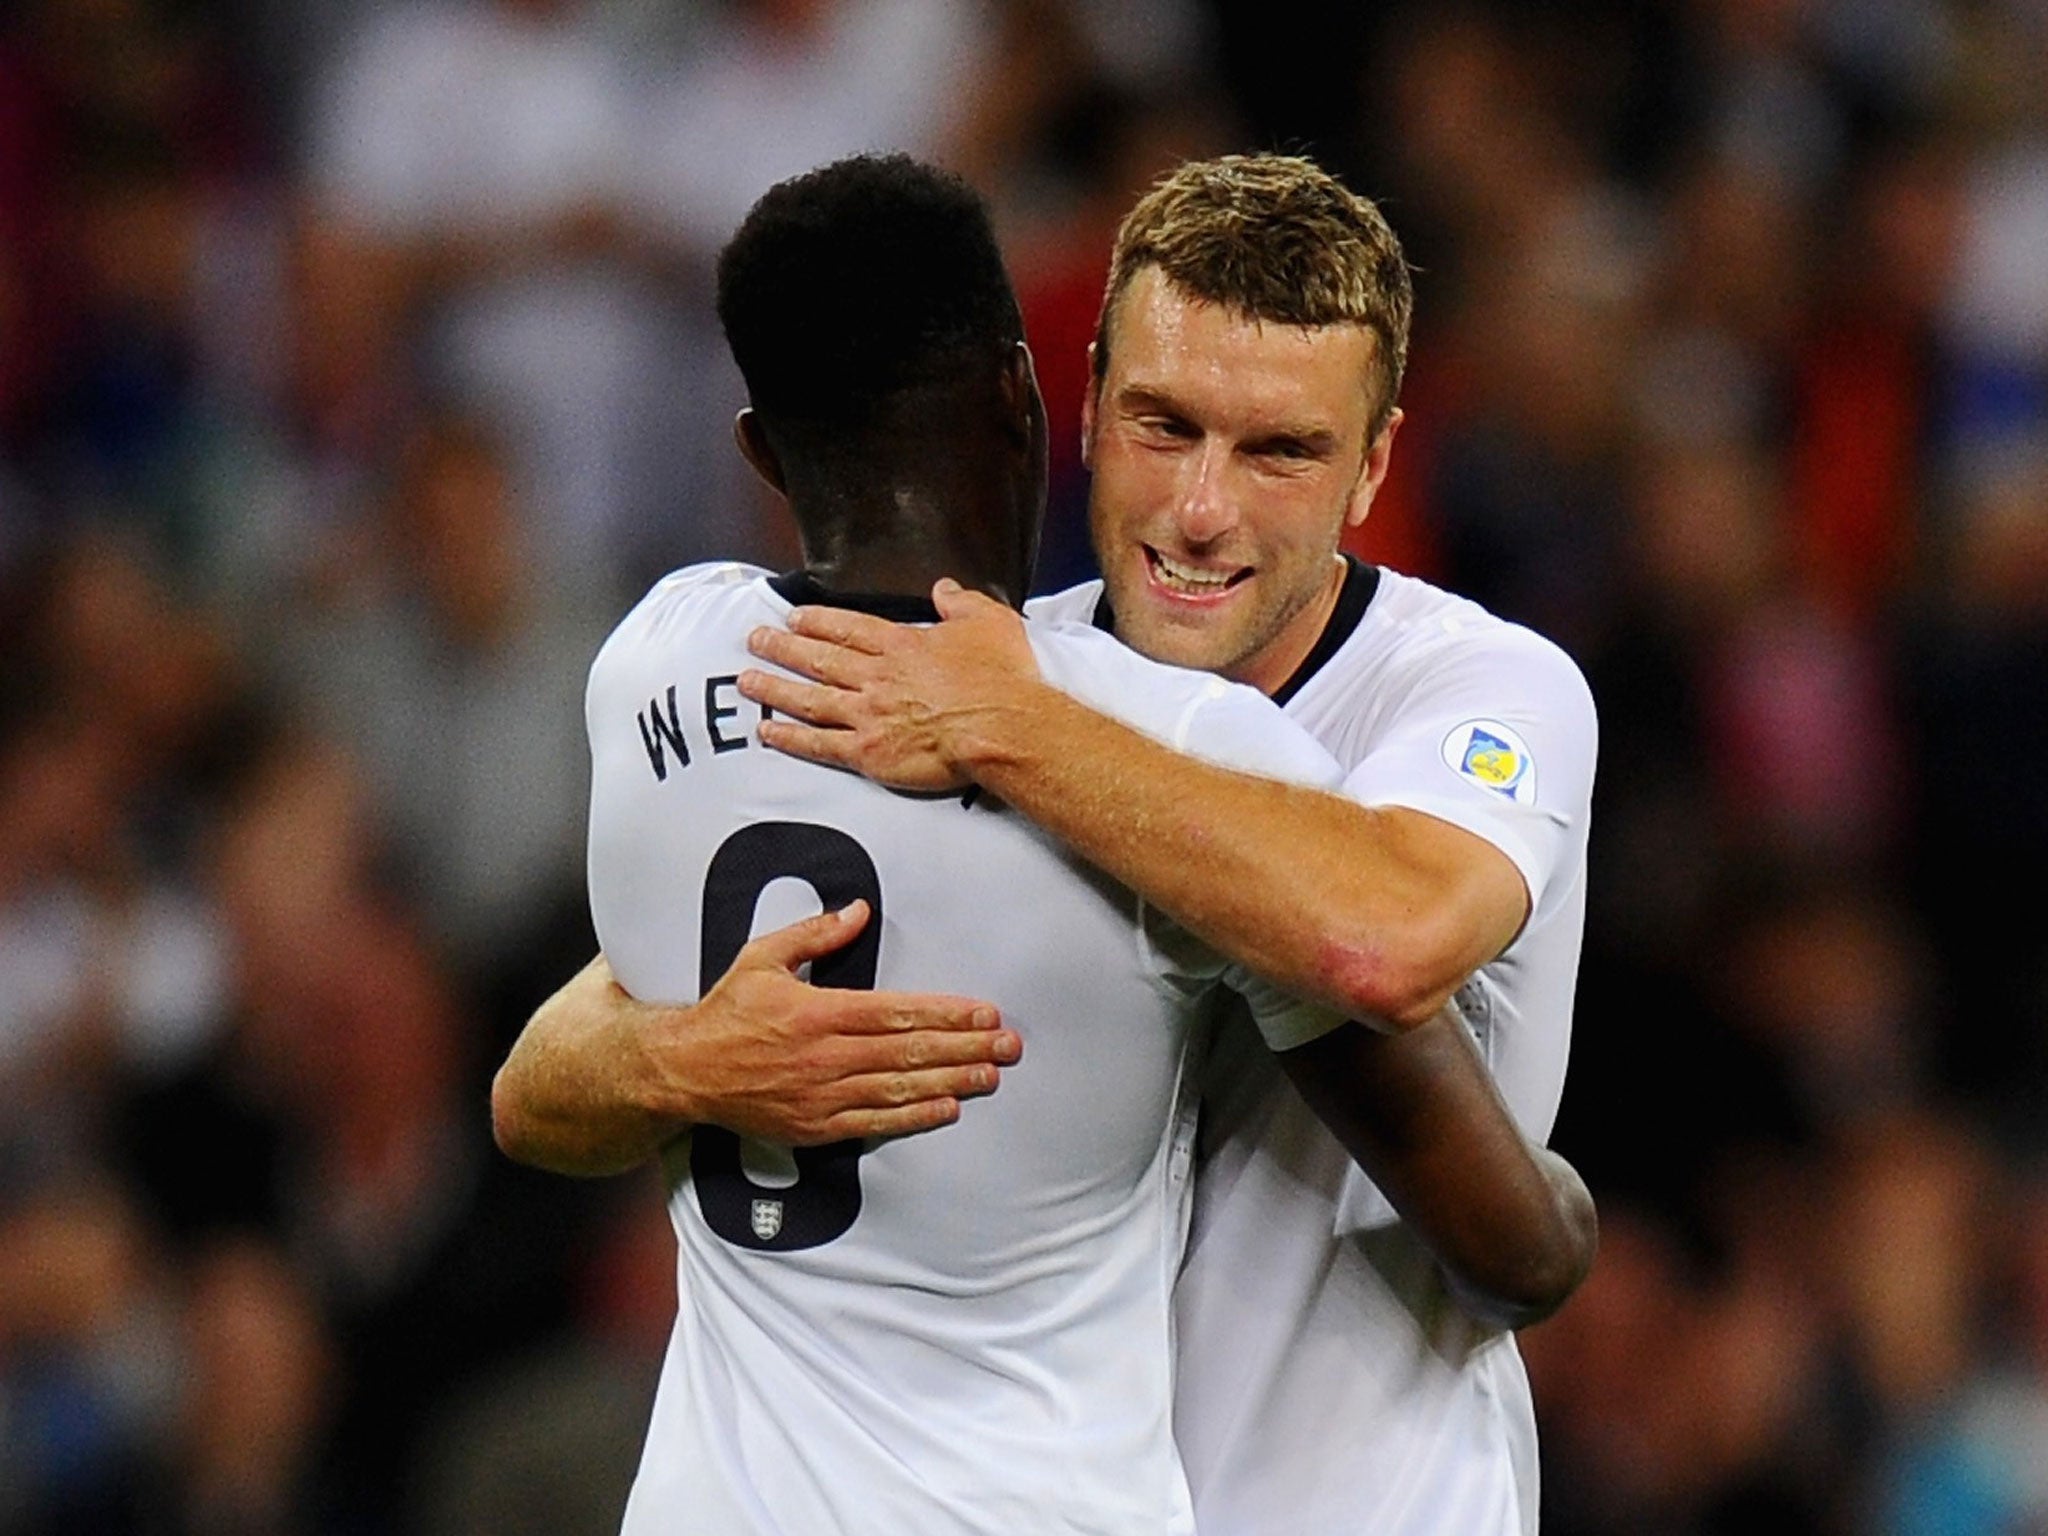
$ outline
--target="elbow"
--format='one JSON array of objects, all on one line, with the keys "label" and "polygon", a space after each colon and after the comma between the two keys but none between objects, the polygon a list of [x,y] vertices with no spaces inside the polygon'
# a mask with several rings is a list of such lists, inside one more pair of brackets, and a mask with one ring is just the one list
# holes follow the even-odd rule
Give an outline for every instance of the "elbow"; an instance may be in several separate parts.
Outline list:
[{"label": "elbow", "polygon": [[1508,1275],[1496,1276],[1484,1282],[1452,1276],[1450,1288],[1463,1309],[1483,1325],[1498,1331],[1516,1331],[1546,1321],[1564,1307],[1584,1275],[1574,1275],[1566,1266],[1548,1267],[1531,1264]]},{"label": "elbow", "polygon": [[1585,1226],[1569,1235],[1554,1253],[1548,1254],[1529,1266],[1514,1289],[1502,1299],[1508,1315],[1503,1325],[1514,1330],[1531,1326],[1551,1318],[1570,1300],[1589,1273],[1597,1243],[1597,1225],[1588,1206]]},{"label": "elbow", "polygon": [[532,1081],[521,1078],[516,1057],[498,1070],[491,1087],[490,1106],[493,1140],[504,1157],[531,1169],[577,1178],[607,1177],[626,1172],[640,1163],[649,1152],[633,1142],[622,1146],[605,1138],[603,1131],[562,1118],[543,1097],[536,1097]]},{"label": "elbow", "polygon": [[1443,953],[1425,932],[1355,935],[1328,943],[1324,948],[1318,978],[1323,1001],[1386,1033],[1402,1033],[1433,1019],[1466,977],[1457,960]]},{"label": "elbow", "polygon": [[499,1151],[510,1160],[531,1166],[536,1166],[529,1122],[519,1101],[515,1084],[509,1081],[509,1066],[500,1068],[493,1080],[490,1093],[490,1109],[493,1139]]},{"label": "elbow", "polygon": [[1473,1276],[1452,1283],[1467,1309],[1485,1325],[1505,1330],[1522,1329],[1547,1320],[1562,1308],[1588,1276],[1598,1248],[1598,1216],[1590,1194],[1574,1172],[1560,1162],[1551,1171],[1556,1197],[1552,1218],[1543,1234],[1520,1251],[1514,1264],[1482,1281]]},{"label": "elbow", "polygon": [[1321,894],[1307,916],[1319,941],[1315,959],[1325,1001],[1398,1034],[1433,1018],[1478,968],[1501,954],[1517,935],[1528,916],[1527,887],[1503,855],[1491,854],[1463,874],[1448,871],[1432,879],[1411,879],[1390,890],[1334,888]]}]

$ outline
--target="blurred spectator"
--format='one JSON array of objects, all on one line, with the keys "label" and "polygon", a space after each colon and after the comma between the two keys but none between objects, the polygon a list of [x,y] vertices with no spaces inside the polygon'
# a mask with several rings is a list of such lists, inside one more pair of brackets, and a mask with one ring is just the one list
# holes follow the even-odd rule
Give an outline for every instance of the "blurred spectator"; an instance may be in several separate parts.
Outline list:
[{"label": "blurred spectator", "polygon": [[334,1370],[333,1347],[302,1279],[273,1249],[245,1239],[208,1250],[195,1264],[184,1308],[184,1368],[172,1484],[175,1529],[196,1535],[308,1529],[304,1516]]},{"label": "blurred spectator", "polygon": [[980,69],[992,65],[981,8],[930,0],[725,0],[689,57],[657,88],[638,172],[647,209],[692,250],[710,254],[723,244],[753,202],[774,182],[859,150],[900,148],[930,155],[942,152],[960,125]]},{"label": "blurred spectator", "polygon": [[177,1372],[175,1328],[136,1214],[120,1191],[96,1181],[60,1183],[13,1207],[0,1223],[0,1408],[9,1430],[0,1443],[0,1530],[138,1530],[149,1516],[151,1460],[174,1421]]},{"label": "blurred spectator", "polygon": [[112,1085],[124,1075],[170,1072],[203,1048],[227,1009],[227,957],[217,921],[177,858],[186,809],[173,786],[207,750],[235,695],[235,667],[208,621],[176,604],[132,553],[115,543],[88,539],[42,565],[33,640],[13,658],[28,697],[0,741],[0,951],[0,1087],[20,1106],[2,1137],[13,1169],[59,1169],[90,1152]]},{"label": "blurred spectator", "polygon": [[654,386],[661,379],[668,313],[645,268],[654,257],[636,238],[629,217],[633,105],[623,65],[592,26],[583,0],[477,0],[449,5],[420,2],[390,7],[372,20],[317,93],[308,171],[323,235],[400,266],[406,281],[383,298],[417,308],[429,375],[466,408],[482,414],[520,446],[514,468],[528,538],[563,586],[584,585],[611,599],[622,577],[612,558],[626,532],[660,516]]},{"label": "blurred spectator", "polygon": [[587,770],[581,707],[583,676],[609,621],[606,610],[544,574],[532,556],[508,466],[493,437],[465,419],[422,420],[405,445],[387,497],[321,588],[311,592],[275,640],[278,679],[334,739],[349,742],[367,776],[405,872],[437,934],[464,964],[480,969],[514,946],[580,885]]}]

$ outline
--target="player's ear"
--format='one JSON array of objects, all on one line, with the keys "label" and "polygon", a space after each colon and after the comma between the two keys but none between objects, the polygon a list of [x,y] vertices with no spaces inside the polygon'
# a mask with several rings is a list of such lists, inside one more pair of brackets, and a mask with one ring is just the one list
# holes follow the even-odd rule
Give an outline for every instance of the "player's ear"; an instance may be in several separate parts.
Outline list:
[{"label": "player's ear", "polygon": [[1033,434],[1036,422],[1043,417],[1043,407],[1035,372],[1035,362],[1027,344],[1019,340],[1009,350],[999,375],[998,387],[1013,434],[1019,442],[1028,442]]},{"label": "player's ear", "polygon": [[786,494],[785,479],[778,458],[757,414],[750,406],[737,412],[734,423],[734,439],[742,455],[759,476],[776,492]]},{"label": "player's ear", "polygon": [[1092,469],[1092,445],[1095,429],[1096,411],[1102,373],[1097,369],[1098,342],[1091,342],[1087,350],[1089,369],[1088,384],[1083,396],[1081,414],[1081,459],[1084,466]]},{"label": "player's ear", "polygon": [[1355,528],[1363,524],[1370,512],[1372,503],[1387,473],[1391,460],[1392,445],[1404,417],[1403,412],[1397,408],[1392,411],[1386,424],[1367,449],[1360,473],[1347,503],[1344,520],[1347,527]]}]

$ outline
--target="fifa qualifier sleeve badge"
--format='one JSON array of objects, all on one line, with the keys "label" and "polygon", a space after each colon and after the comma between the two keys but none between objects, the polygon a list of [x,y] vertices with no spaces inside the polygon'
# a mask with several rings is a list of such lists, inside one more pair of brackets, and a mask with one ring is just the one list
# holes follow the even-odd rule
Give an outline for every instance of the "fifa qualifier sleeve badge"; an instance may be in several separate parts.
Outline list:
[{"label": "fifa qualifier sleeve badge", "polygon": [[1514,730],[1492,719],[1466,721],[1454,727],[1444,739],[1441,750],[1443,762],[1463,779],[1524,805],[1534,804],[1536,793],[1536,766],[1525,742]]}]

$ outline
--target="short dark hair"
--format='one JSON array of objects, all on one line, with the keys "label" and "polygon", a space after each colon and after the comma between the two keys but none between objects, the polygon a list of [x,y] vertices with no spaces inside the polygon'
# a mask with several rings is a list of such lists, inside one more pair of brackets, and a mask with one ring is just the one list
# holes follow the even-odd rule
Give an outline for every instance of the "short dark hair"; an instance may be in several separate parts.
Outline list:
[{"label": "short dark hair", "polygon": [[952,384],[992,368],[1023,335],[1021,316],[986,209],[978,195],[962,179],[900,154],[852,156],[775,185],[757,202],[718,258],[716,308],[755,410],[773,422],[834,427],[859,426],[891,399],[922,388]]}]

